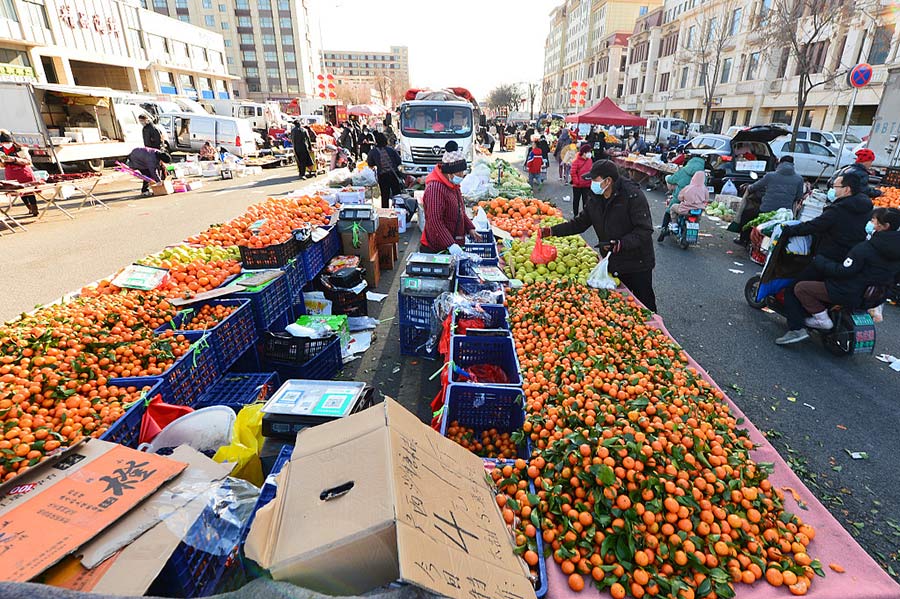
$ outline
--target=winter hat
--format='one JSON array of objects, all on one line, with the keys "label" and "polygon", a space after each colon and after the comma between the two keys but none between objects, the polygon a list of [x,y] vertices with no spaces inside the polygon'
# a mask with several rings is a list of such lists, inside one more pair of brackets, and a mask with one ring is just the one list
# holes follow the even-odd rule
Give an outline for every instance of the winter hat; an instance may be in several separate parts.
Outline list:
[{"label": "winter hat", "polygon": [[465,171],[468,167],[464,154],[459,149],[458,143],[450,139],[445,146],[445,150],[442,159],[441,169],[443,173],[448,174],[458,173]]},{"label": "winter hat", "polygon": [[592,150],[592,145],[588,143],[585,143],[580,146],[579,151],[581,153]]},{"label": "winter hat", "polygon": [[856,154],[857,159],[856,160],[858,163],[871,162],[875,160],[875,155],[872,149],[864,148],[857,151]]}]

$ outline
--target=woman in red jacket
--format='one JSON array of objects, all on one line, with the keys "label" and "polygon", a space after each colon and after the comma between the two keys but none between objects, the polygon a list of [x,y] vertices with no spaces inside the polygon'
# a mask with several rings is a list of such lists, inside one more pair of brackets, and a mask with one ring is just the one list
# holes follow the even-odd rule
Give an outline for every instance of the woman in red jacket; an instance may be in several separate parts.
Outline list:
[{"label": "woman in red jacket", "polygon": [[427,177],[423,200],[425,211],[425,225],[421,238],[421,250],[430,253],[438,253],[447,250],[453,255],[459,257],[469,257],[463,249],[467,233],[473,238],[478,239],[474,225],[465,213],[465,206],[459,187],[466,173],[468,166],[466,160],[457,143],[451,140],[447,142],[442,160]]},{"label": "woman in red jacket", "polygon": [[590,186],[590,181],[583,180],[583,175],[588,174],[592,166],[592,155],[593,149],[590,143],[585,143],[580,147],[578,155],[574,159],[571,165],[571,178],[573,197],[573,213],[576,217],[580,211],[580,206],[586,204]]}]

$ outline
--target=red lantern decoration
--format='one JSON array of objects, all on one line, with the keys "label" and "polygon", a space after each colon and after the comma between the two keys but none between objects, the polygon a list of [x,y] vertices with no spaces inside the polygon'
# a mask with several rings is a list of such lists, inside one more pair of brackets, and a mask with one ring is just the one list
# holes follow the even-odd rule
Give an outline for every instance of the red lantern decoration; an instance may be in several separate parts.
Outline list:
[{"label": "red lantern decoration", "polygon": [[323,83],[321,83],[317,85],[320,90],[324,90],[325,89],[325,85]]},{"label": "red lantern decoration", "polygon": [[578,86],[578,82],[576,81],[572,81],[571,83],[571,87],[574,88],[576,88]]},{"label": "red lantern decoration", "polygon": [[320,98],[324,99],[326,98],[326,94],[324,93],[320,93],[319,96]]},{"label": "red lantern decoration", "polygon": [[583,99],[579,101],[579,105],[584,106],[586,103],[587,102]]},{"label": "red lantern decoration", "polygon": [[317,78],[319,81],[323,81],[325,77],[321,74],[320,73],[317,77]]},{"label": "red lantern decoration", "polygon": [[335,89],[335,84],[330,82],[328,84],[328,88],[331,89]]},{"label": "red lantern decoration", "polygon": [[585,90],[581,90],[579,93],[580,96],[586,96],[586,92],[587,93]]},{"label": "red lantern decoration", "polygon": [[333,74],[330,74],[330,73],[326,75],[326,78],[330,81],[334,79],[334,78]]},{"label": "red lantern decoration", "polygon": [[329,98],[331,98],[333,99],[337,97],[336,93],[332,92],[330,93],[329,94]]},{"label": "red lantern decoration", "polygon": [[571,99],[570,101],[570,105],[574,106],[576,105],[576,101],[575,99]]},{"label": "red lantern decoration", "polygon": [[582,88],[584,88],[588,87],[588,85],[587,81],[581,81],[580,85],[581,85]]}]

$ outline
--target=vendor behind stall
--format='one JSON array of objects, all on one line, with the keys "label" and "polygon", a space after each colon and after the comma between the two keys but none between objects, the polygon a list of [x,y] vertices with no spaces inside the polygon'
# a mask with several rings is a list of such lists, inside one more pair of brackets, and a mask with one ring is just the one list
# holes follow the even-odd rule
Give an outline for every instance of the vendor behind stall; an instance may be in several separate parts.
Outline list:
[{"label": "vendor behind stall", "polygon": [[165,173],[165,164],[171,162],[171,158],[169,154],[154,148],[139,147],[134,149],[127,157],[128,165],[142,174],[147,179],[144,179],[141,191],[144,196],[152,195],[149,188],[151,181],[156,182],[161,181],[160,172]]},{"label": "vendor behind stall", "polygon": [[[0,135],[0,161],[5,167],[5,179],[23,183],[32,183],[36,182],[29,153],[27,149],[15,143],[9,133],[3,131]],[[38,216],[37,200],[33,194],[21,196],[22,201],[28,209],[31,216]]]},{"label": "vendor behind stall", "polygon": [[441,161],[427,177],[423,200],[425,211],[425,227],[421,237],[421,251],[429,253],[437,253],[447,250],[453,255],[459,257],[469,257],[462,248],[465,243],[466,234],[469,233],[473,238],[478,239],[474,225],[465,213],[465,205],[459,188],[468,168],[465,156],[453,140],[447,142]]}]

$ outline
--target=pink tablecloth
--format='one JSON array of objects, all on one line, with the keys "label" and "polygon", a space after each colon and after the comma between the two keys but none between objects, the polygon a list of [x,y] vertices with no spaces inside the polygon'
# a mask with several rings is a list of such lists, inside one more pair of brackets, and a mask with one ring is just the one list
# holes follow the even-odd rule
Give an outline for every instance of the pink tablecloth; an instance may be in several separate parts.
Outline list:
[{"label": "pink tablecloth", "polygon": [[[751,453],[754,461],[774,463],[774,472],[769,480],[777,487],[790,487],[798,492],[808,509],[804,510],[799,507],[789,492],[785,492],[785,510],[796,514],[816,529],[816,536],[811,545],[810,555],[821,560],[827,578],[817,578],[806,596],[815,599],[899,599],[900,586],[887,575],[805,486],[766,439],[726,394],[725,399],[736,418],[744,418],[743,428],[747,429],[751,440],[760,447]],[[552,559],[547,560],[549,584],[548,599],[573,599],[580,595],[569,589],[566,577]],[[786,589],[777,590],[764,581],[759,581],[752,585],[736,584],[736,599],[766,599],[789,596]],[[690,363],[704,378],[718,389],[724,392],[701,366],[688,355]],[[666,328],[661,317],[656,315],[647,322],[674,339]],[[829,563],[838,563],[847,571],[839,575],[828,568]]]}]

